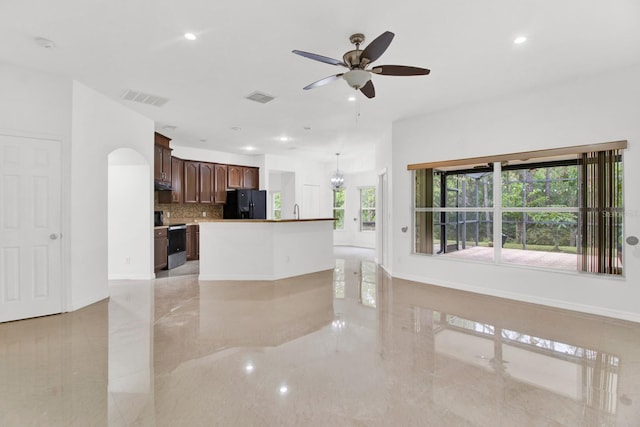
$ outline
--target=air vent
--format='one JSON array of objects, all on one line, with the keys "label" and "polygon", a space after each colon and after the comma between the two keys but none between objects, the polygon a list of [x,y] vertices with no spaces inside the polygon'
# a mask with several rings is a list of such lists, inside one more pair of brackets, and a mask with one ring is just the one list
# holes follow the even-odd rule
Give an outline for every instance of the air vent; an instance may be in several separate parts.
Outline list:
[{"label": "air vent", "polygon": [[260,103],[265,104],[275,99],[275,97],[261,92],[256,91],[247,96],[246,99],[247,99]]},{"label": "air vent", "polygon": [[161,107],[165,105],[170,99],[165,98],[155,95],[148,94],[137,91],[132,90],[128,89],[121,95],[121,99],[134,102]]}]

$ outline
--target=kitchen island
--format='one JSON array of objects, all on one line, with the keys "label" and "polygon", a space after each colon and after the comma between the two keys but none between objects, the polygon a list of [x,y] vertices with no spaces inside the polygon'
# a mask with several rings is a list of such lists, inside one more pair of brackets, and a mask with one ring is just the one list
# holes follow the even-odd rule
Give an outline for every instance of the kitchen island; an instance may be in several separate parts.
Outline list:
[{"label": "kitchen island", "polygon": [[200,222],[200,269],[199,280],[276,280],[331,269],[335,266],[333,254],[333,218],[320,218],[318,219],[284,220],[221,220]]}]

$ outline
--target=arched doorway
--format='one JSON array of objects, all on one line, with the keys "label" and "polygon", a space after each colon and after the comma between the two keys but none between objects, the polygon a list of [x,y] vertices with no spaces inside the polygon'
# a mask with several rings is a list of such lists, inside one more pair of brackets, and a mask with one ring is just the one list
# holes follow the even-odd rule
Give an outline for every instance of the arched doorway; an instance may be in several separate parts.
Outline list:
[{"label": "arched doorway", "polygon": [[121,148],[110,153],[108,157],[108,279],[124,279],[145,280],[154,278],[152,260],[152,240],[151,236],[152,224],[152,203],[150,174],[150,166],[145,158],[135,150],[128,148]]}]

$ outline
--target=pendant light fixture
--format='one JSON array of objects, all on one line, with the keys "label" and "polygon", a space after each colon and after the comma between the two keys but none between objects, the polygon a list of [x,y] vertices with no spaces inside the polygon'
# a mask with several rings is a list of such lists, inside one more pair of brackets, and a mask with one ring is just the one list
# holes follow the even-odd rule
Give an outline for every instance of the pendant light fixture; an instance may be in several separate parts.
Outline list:
[{"label": "pendant light fixture", "polygon": [[344,178],[343,174],[340,170],[339,167],[339,163],[338,161],[340,153],[336,153],[336,169],[331,178],[331,185],[334,190],[338,190],[344,187]]}]

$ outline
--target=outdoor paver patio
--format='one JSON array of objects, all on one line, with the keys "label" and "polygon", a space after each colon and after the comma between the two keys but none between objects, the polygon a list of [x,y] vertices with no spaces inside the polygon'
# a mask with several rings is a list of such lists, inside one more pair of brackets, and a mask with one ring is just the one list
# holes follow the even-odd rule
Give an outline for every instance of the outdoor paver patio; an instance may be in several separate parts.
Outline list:
[{"label": "outdoor paver patio", "polygon": [[[549,268],[577,271],[578,259],[577,255],[557,252],[550,252],[502,248],[501,255],[503,263],[507,263]],[[441,256],[453,258],[468,259],[489,262],[493,261],[494,248],[490,247],[475,246],[462,250],[447,253]]]}]

